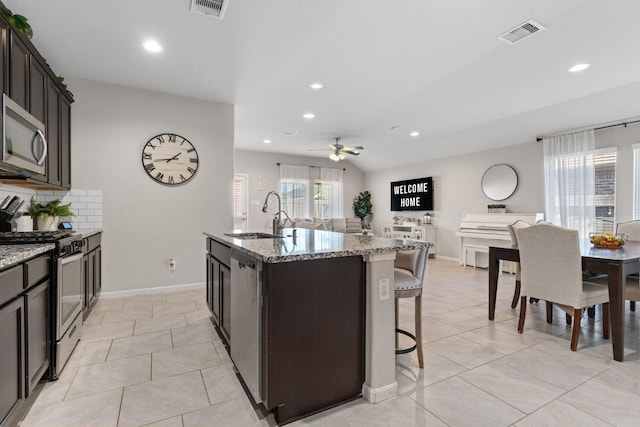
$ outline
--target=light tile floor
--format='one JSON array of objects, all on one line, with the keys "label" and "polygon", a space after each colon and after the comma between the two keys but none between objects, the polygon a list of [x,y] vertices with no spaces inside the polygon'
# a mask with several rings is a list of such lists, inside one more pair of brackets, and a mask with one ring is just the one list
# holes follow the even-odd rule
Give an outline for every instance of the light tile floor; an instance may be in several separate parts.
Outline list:
[{"label": "light tile floor", "polygon": [[[397,357],[398,397],[374,406],[361,399],[290,424],[294,426],[589,426],[640,426],[640,311],[626,314],[625,363],[612,361],[611,343],[603,339],[599,310],[595,320],[584,318],[578,352],[569,350],[570,328],[565,324],[564,313],[556,309],[553,325],[546,324],[544,305],[529,304],[524,334],[516,332],[518,311],[510,308],[515,276],[505,274],[500,277],[498,306],[494,323],[487,319],[487,270],[460,267],[457,263],[429,259],[423,303],[425,370],[418,369],[415,352]],[[254,410],[235,375],[231,361],[209,320],[203,290],[178,293],[145,295],[121,299],[101,298],[84,325],[83,338],[58,381],[45,384],[21,426],[26,427],[127,426],[182,427],[275,425],[272,417],[264,418]],[[413,301],[401,299],[400,310],[401,327],[413,331]]]}]

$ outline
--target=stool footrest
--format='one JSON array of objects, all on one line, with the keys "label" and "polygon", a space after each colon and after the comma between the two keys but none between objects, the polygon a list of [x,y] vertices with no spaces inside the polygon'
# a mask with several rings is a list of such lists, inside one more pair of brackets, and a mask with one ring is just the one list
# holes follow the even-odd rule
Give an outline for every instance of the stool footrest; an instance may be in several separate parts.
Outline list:
[{"label": "stool footrest", "polygon": [[[412,347],[404,349],[397,349],[395,350],[395,354],[406,354],[416,350],[417,346],[415,343]],[[407,331],[397,328],[395,329],[396,333],[399,333],[409,337],[416,341],[416,337],[412,334]]]}]

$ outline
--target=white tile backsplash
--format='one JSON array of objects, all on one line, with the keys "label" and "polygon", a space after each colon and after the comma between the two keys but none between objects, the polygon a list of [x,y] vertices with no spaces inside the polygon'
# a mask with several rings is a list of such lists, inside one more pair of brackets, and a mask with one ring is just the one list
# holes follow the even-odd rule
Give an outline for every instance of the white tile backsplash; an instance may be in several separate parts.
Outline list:
[{"label": "white tile backsplash", "polygon": [[103,220],[102,216],[103,210],[103,203],[102,190],[73,189],[68,191],[33,190],[19,187],[0,184],[0,203],[6,196],[17,196],[23,199],[25,202],[20,211],[27,212],[32,196],[36,202],[45,203],[53,200],[60,199],[63,204],[70,204],[70,209],[76,216],[65,219],[71,222],[74,228],[78,230],[86,230],[102,228]]}]

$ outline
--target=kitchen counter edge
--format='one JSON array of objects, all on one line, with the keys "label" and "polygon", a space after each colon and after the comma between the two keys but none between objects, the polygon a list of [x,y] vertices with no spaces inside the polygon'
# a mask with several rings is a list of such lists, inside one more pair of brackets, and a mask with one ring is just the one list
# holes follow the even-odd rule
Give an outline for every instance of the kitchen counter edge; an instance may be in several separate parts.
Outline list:
[{"label": "kitchen counter edge", "polygon": [[[203,232],[205,236],[247,255],[267,263],[278,263],[343,257],[394,252],[401,250],[410,250],[424,247],[427,243],[417,241],[367,236],[362,236],[325,231],[303,230],[298,229],[298,232],[344,234],[344,248],[322,251],[308,251],[303,253],[289,254],[274,254],[273,245],[265,247],[264,241],[272,243],[272,239],[242,240],[228,236],[224,233],[218,232],[211,233]],[[285,243],[291,237],[282,237]]]},{"label": "kitchen counter edge", "polygon": [[4,269],[16,265],[36,256],[51,250],[55,249],[55,244],[51,243],[40,243],[38,244],[5,245],[0,245],[0,269]]}]

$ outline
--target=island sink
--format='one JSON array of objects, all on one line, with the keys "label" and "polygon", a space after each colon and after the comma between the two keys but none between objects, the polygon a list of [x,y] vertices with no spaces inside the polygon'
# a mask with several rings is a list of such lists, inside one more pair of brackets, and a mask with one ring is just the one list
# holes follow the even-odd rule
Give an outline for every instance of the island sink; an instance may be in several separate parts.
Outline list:
[{"label": "island sink", "polygon": [[236,239],[246,240],[267,239],[281,238],[282,236],[271,234],[259,232],[247,232],[243,233],[225,233],[225,235]]}]

